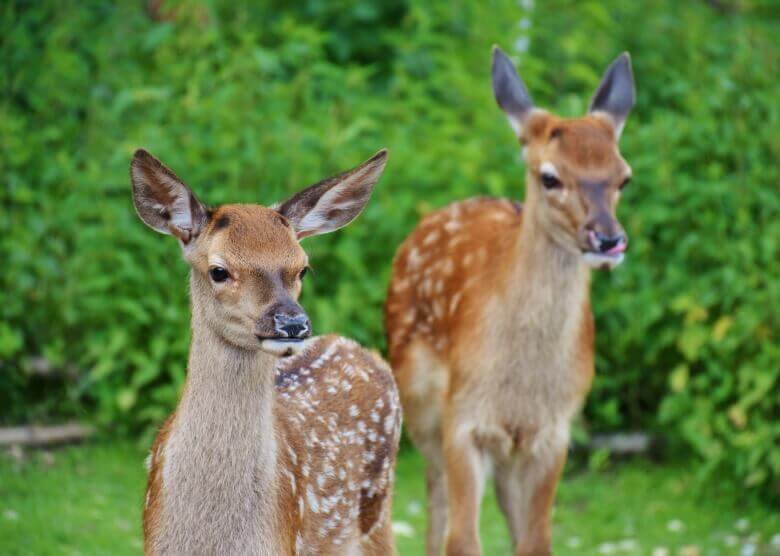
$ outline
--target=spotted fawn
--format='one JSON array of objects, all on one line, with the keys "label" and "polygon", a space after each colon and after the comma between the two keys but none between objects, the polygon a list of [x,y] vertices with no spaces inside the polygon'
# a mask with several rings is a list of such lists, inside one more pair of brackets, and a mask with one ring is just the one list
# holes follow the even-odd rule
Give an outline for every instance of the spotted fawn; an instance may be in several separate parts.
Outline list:
[{"label": "spotted fawn", "polygon": [[144,150],[137,151],[131,165],[134,204],[141,219],[153,229],[176,237],[191,268],[192,338],[186,382],[180,402],[157,436],[151,451],[143,522],[146,554],[232,554],[277,555],[346,554],[386,555],[395,553],[390,518],[393,471],[400,431],[400,405],[391,371],[381,358],[350,340],[333,336],[310,338],[310,320],[297,301],[309,261],[298,240],[344,227],[361,212],[384,168],[387,154],[383,150],[355,169],[313,185],[274,207],[232,204],[209,210],[172,171]]},{"label": "spotted fawn", "polygon": [[495,97],[524,148],[526,163],[525,205],[503,199],[477,198],[454,203],[425,217],[397,251],[384,312],[390,359],[399,388],[409,435],[427,460],[428,521],[427,554],[479,555],[478,514],[487,472],[494,473],[497,496],[518,555],[550,554],[550,511],[568,447],[570,422],[589,391],[594,372],[594,327],[589,298],[590,268],[616,267],[623,259],[628,240],[615,215],[616,204],[632,172],[618,150],[618,139],[635,98],[629,55],[623,54],[608,68],[584,118],[562,118],[535,107],[511,61],[497,47],[493,53],[492,75]]}]

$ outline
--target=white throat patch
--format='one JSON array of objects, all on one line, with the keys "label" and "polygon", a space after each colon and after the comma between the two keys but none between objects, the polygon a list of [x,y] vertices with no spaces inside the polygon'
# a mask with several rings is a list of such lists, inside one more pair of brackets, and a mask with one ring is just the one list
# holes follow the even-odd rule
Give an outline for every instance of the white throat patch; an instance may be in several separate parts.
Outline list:
[{"label": "white throat patch", "polygon": [[279,357],[285,357],[295,355],[302,352],[311,342],[311,338],[298,341],[288,341],[272,339],[265,339],[261,341],[260,346],[261,350],[276,356]]},{"label": "white throat patch", "polygon": [[541,174],[548,174],[553,176],[559,179],[559,175],[556,168],[552,163],[548,161],[543,161],[540,165],[539,169]]},{"label": "white throat patch", "polygon": [[608,255],[588,252],[583,254],[583,259],[591,268],[598,269],[607,269],[612,270],[623,262],[624,258],[624,254],[620,253],[616,255]]}]

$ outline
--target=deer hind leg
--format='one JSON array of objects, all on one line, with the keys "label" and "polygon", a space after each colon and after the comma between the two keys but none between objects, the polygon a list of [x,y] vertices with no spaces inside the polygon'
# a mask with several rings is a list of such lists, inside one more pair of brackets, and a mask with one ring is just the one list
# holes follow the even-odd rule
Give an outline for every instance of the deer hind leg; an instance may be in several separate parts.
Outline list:
[{"label": "deer hind leg", "polygon": [[428,527],[426,541],[426,556],[441,556],[447,522],[447,490],[446,475],[443,467],[429,463],[427,470],[428,520]]},{"label": "deer hind leg", "polygon": [[479,556],[481,552],[479,537],[479,512],[485,478],[485,463],[483,455],[475,443],[470,428],[455,426],[455,430],[446,435],[444,446],[447,471],[447,488],[448,510],[446,544],[446,556]]},{"label": "deer hind leg", "polygon": [[384,514],[381,523],[377,523],[368,535],[362,540],[360,554],[363,556],[393,556],[397,554],[395,548],[395,542],[392,530],[392,522],[389,507]]},{"label": "deer hind leg", "polygon": [[444,459],[442,441],[442,400],[450,372],[448,368],[424,342],[418,341],[408,347],[405,364],[396,367],[397,376],[404,377],[399,382],[399,388],[404,395],[402,399],[406,429],[415,446],[425,458],[427,465],[427,498],[428,524],[426,540],[426,556],[441,556],[447,523],[447,498],[446,467]]},{"label": "deer hind leg", "polygon": [[547,458],[530,458],[519,460],[513,464],[497,466],[495,484],[499,505],[507,521],[517,556],[546,556],[551,554],[551,512],[557,484],[565,461],[566,451],[563,449]]}]

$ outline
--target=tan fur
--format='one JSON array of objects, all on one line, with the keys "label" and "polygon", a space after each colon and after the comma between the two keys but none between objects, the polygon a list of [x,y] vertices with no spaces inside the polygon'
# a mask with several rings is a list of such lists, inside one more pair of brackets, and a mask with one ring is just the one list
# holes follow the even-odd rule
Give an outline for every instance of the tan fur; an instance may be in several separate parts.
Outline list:
[{"label": "tan fur", "polygon": [[[276,340],[273,315],[280,305],[287,310],[301,310],[297,303],[307,258],[298,241],[303,233],[295,226],[313,210],[320,212],[306,224],[305,236],[342,227],[359,213],[383,167],[385,154],[381,153],[359,168],[315,186],[288,201],[289,213],[256,205],[227,205],[209,212],[171,171],[143,150],[138,152],[132,166],[135,205],[142,219],[153,228],[178,237],[191,268],[192,338],[185,389],[174,414],[163,425],[151,449],[144,515],[144,545],[146,554],[338,555],[343,554],[386,555],[395,553],[390,518],[394,466],[400,431],[400,406],[392,373],[383,359],[352,341],[334,336],[311,338],[289,358],[261,348],[266,339]],[[208,272],[216,266],[228,270],[230,279],[216,281]],[[328,192],[340,205],[320,201]]]},{"label": "tan fur", "polygon": [[[520,140],[527,145],[527,193],[524,207],[506,200],[478,198],[452,204],[425,217],[396,253],[385,311],[390,360],[396,376],[410,436],[429,462],[429,512],[428,555],[438,555],[446,543],[447,554],[479,554],[478,513],[485,477],[494,470],[502,508],[508,521],[518,555],[550,553],[549,515],[568,444],[570,421],[582,404],[593,377],[593,325],[589,297],[590,270],[583,260],[585,221],[597,210],[602,224],[620,230],[614,215],[620,186],[629,171],[619,154],[611,123],[594,115],[567,121],[537,109],[529,119]],[[544,190],[540,183],[540,165],[552,164],[564,186],[557,191]],[[598,182],[595,191],[586,192],[581,183]]]}]

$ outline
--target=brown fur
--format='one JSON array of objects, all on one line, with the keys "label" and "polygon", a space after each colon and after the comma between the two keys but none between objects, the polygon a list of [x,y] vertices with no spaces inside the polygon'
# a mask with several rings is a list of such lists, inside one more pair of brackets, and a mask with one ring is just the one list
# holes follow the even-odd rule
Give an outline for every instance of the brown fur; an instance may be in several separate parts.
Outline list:
[{"label": "brown fur", "polygon": [[[478,515],[485,474],[493,467],[502,508],[506,516],[518,554],[550,554],[550,509],[567,450],[569,422],[581,405],[593,379],[593,323],[589,298],[589,271],[581,256],[587,245],[586,224],[609,233],[622,230],[613,215],[628,168],[619,154],[611,122],[598,116],[567,120],[536,110],[528,120],[520,139],[527,147],[527,194],[523,208],[507,200],[478,198],[452,204],[425,217],[397,251],[384,313],[391,364],[396,375],[409,434],[428,461],[429,520],[428,555],[436,556],[445,544],[447,555],[479,554]],[[540,165],[553,163],[563,187],[554,191],[545,190],[540,183]]]},{"label": "brown fur", "polygon": [[150,541],[153,531],[161,525],[159,521],[162,499],[161,494],[163,486],[162,481],[162,467],[164,462],[163,449],[171,428],[171,424],[174,415],[168,417],[160,429],[152,445],[149,456],[146,498],[143,515],[144,548],[147,553],[152,549]]}]

